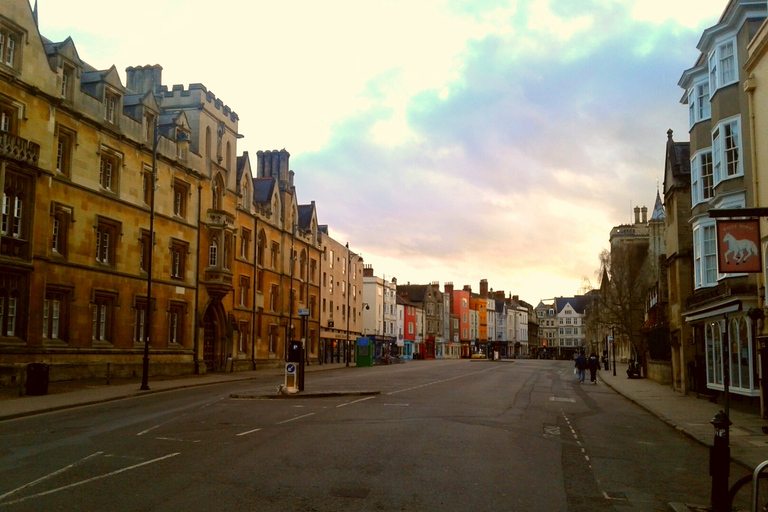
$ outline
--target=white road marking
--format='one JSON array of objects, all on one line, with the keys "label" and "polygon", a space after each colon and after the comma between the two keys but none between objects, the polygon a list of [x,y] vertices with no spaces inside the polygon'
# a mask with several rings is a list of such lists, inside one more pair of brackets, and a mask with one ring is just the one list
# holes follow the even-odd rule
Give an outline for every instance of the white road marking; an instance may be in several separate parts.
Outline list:
[{"label": "white road marking", "polygon": [[336,406],[338,408],[357,403],[375,398],[375,396],[372,396],[363,398],[350,402],[341,404]]},{"label": "white road marking", "polygon": [[138,433],[137,432],[137,436],[140,436],[145,434],[155,429],[160,427],[162,425],[155,425],[157,426],[150,427],[150,428]]},{"label": "white road marking", "polygon": [[258,429],[255,429],[237,434],[235,435],[237,436],[241,436],[256,432],[261,430],[261,428],[256,428]]},{"label": "white road marking", "polygon": [[313,415],[316,413],[310,413],[308,414],[296,417],[286,420],[276,423],[276,425],[278,425],[294,421],[300,419],[308,417]]},{"label": "white road marking", "polygon": [[489,371],[497,369],[497,367],[493,367],[485,370],[480,371],[457,376],[452,378],[426,383],[421,385],[408,388],[387,393],[389,395],[398,394],[404,392],[422,388],[441,383],[448,382],[462,378],[475,375]]},{"label": "white road marking", "polygon": [[64,486],[40,493],[4,503],[1,505],[8,505],[22,502],[26,500],[51,494],[105,478],[150,464],[164,460],[179,455],[181,452],[176,452],[159,458],[147,461],[98,476],[77,482]]},{"label": "white road marking", "polygon": [[145,434],[159,427],[176,420],[179,416],[184,416],[184,414],[182,414],[178,416],[161,423],[147,429],[137,434],[137,436],[140,436]]},{"label": "white road marking", "polygon": [[0,495],[0,500],[1,500],[26,488],[31,487],[47,479],[55,476],[75,467],[80,464],[94,457],[103,453],[104,452],[99,451],[56,471],[23,485],[4,494]]}]

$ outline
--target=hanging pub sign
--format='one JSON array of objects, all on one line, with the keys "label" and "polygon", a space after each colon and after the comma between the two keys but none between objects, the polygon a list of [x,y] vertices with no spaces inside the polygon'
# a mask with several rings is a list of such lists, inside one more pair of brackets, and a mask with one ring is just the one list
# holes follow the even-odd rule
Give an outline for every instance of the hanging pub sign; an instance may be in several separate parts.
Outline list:
[{"label": "hanging pub sign", "polygon": [[759,219],[746,219],[744,220],[718,220],[716,229],[717,237],[718,270],[720,274],[737,273],[762,273],[762,259],[760,253],[760,234]]}]

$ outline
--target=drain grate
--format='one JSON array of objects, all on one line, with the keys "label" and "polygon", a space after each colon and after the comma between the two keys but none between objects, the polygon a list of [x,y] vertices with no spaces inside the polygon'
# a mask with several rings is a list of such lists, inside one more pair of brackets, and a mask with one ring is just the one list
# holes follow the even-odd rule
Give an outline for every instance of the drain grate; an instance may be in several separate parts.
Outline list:
[{"label": "drain grate", "polygon": [[557,397],[550,397],[550,399],[548,400],[555,402],[575,402],[575,399],[573,398]]},{"label": "drain grate", "polygon": [[628,499],[626,495],[624,493],[620,492],[614,492],[604,491],[603,494],[607,500],[622,500],[627,501]]}]

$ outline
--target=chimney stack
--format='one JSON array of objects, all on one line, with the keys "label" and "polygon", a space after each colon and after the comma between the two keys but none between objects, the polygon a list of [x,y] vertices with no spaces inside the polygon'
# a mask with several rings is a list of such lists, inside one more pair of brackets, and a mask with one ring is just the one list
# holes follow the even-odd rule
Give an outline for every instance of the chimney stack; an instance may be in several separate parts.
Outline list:
[{"label": "chimney stack", "polygon": [[480,290],[480,295],[483,297],[488,298],[488,280],[486,279],[482,279],[479,284]]},{"label": "chimney stack", "polygon": [[162,83],[162,67],[159,65],[148,65],[144,66],[130,67],[126,68],[127,88],[136,93],[142,95],[149,91],[157,93]]}]

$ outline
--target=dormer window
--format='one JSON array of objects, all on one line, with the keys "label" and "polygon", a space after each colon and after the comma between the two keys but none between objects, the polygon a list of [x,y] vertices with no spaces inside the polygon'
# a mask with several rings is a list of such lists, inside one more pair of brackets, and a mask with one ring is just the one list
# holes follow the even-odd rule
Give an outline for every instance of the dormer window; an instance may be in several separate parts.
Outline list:
[{"label": "dormer window", "polygon": [[117,116],[119,104],[119,96],[113,93],[109,92],[105,92],[104,99],[104,120],[111,124],[116,124],[117,120]]},{"label": "dormer window", "polygon": [[62,67],[61,88],[60,92],[63,99],[72,100],[73,94],[73,89],[75,81],[75,70],[71,66],[65,65]]},{"label": "dormer window", "polygon": [[154,142],[155,130],[155,115],[150,113],[145,116],[146,134],[146,141],[151,144],[155,143]]},{"label": "dormer window", "polygon": [[184,131],[180,129],[176,131],[177,153],[177,158],[182,160],[186,160],[188,152],[189,144],[189,134]]}]

